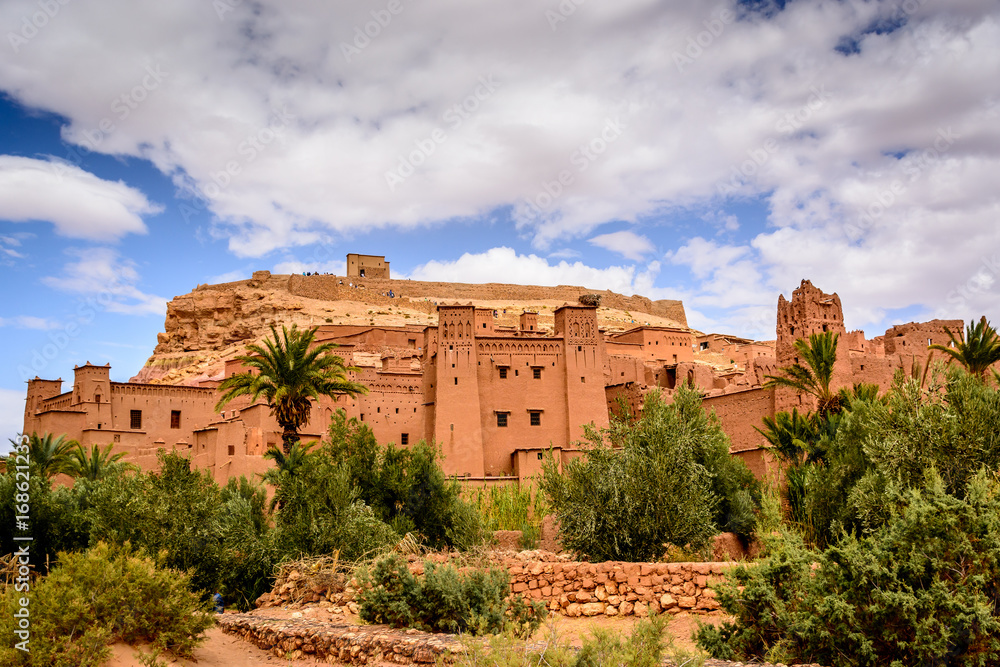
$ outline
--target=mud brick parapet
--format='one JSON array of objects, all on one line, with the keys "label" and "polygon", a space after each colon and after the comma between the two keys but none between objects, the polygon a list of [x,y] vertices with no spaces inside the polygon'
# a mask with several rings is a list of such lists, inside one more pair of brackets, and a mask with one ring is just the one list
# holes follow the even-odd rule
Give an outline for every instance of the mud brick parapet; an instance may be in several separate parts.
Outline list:
[{"label": "mud brick parapet", "polygon": [[401,664],[434,664],[438,661],[451,662],[451,655],[462,648],[455,635],[432,634],[409,630],[392,630],[384,626],[336,625],[311,621],[267,618],[242,614],[224,614],[217,617],[217,622],[224,632],[235,635],[281,658],[291,659],[308,658],[334,663],[355,664],[375,664],[387,662]]},{"label": "mud brick parapet", "polygon": [[503,563],[511,575],[512,592],[546,603],[549,610],[568,616],[644,616],[651,612],[676,614],[682,612],[709,613],[720,609],[715,592],[708,585],[722,579],[725,572],[734,563],[639,563],[617,562],[590,563],[555,561],[526,562],[511,560]]}]

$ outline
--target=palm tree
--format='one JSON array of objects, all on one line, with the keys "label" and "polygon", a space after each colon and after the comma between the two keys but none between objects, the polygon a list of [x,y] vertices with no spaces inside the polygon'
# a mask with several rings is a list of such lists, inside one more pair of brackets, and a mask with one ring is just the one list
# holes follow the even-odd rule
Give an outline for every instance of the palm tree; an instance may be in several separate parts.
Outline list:
[{"label": "palm tree", "polygon": [[[72,459],[73,451],[80,445],[74,440],[66,440],[64,434],[55,438],[48,433],[41,437],[34,433],[29,436],[27,458],[38,466],[43,476],[48,478],[61,473],[68,472]],[[20,440],[10,440],[13,444],[18,445]],[[16,455],[11,453],[11,457]]]},{"label": "palm tree", "polygon": [[755,428],[768,442],[771,450],[784,462],[792,466],[800,466],[803,462],[803,456],[808,453],[811,441],[816,438],[816,427],[812,420],[806,416],[798,413],[797,409],[793,408],[792,412],[777,412],[773,418],[765,416],[762,420],[765,429]]},{"label": "palm tree", "polygon": [[798,363],[778,369],[784,376],[768,375],[764,387],[787,387],[816,398],[818,413],[822,416],[840,411],[840,396],[830,388],[836,358],[837,342],[840,335],[831,331],[811,335],[808,342],[803,339],[795,340],[794,346],[799,355],[804,361],[805,365]]},{"label": "palm tree", "polygon": [[293,443],[298,442],[298,429],[308,421],[313,399],[323,396],[347,395],[351,396],[368,391],[363,385],[346,379],[347,372],[359,370],[345,366],[342,358],[330,352],[337,346],[329,342],[312,347],[317,327],[301,331],[294,323],[290,329],[283,326],[281,337],[271,325],[273,340],[265,339],[262,345],[252,344],[247,347],[249,354],[236,358],[252,369],[248,372],[234,374],[220,384],[219,389],[223,394],[215,409],[220,412],[234,397],[248,395],[253,402],[263,395],[282,429],[282,445],[285,456],[290,454]]},{"label": "palm tree", "polygon": [[102,450],[99,445],[94,444],[90,455],[80,444],[73,452],[66,471],[69,475],[94,481],[116,472],[133,466],[119,461],[126,455],[122,453],[111,455],[113,445],[109,444]]},{"label": "palm tree", "polygon": [[1000,340],[995,329],[990,324],[983,315],[977,325],[971,321],[966,329],[965,342],[960,340],[945,326],[945,330],[951,339],[951,346],[936,344],[930,345],[929,349],[941,351],[949,355],[960,363],[972,374],[985,383],[986,374],[992,365],[1000,360]]}]

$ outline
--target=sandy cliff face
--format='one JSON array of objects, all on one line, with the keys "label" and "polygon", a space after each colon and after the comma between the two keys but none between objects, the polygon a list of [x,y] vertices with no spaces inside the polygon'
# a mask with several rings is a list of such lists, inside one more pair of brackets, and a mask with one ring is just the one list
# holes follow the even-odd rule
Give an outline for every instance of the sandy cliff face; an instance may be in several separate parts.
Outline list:
[{"label": "sandy cliff face", "polygon": [[687,327],[684,309],[680,301],[653,301],[641,296],[630,297],[569,286],[547,287],[498,284],[482,285],[395,280],[351,279],[335,276],[277,276],[264,271],[255,273],[253,279],[218,285],[201,285],[188,294],[176,297],[168,303],[164,331],[158,335],[156,350],[132,381],[174,384],[190,384],[221,375],[225,361],[244,352],[247,344],[263,339],[270,331],[270,326],[341,324],[392,326],[437,324],[436,305],[440,303],[470,303],[497,310],[499,326],[517,326],[519,314],[525,309],[538,311],[539,327],[552,330],[554,310],[565,303],[576,303],[582,294],[599,294],[602,302],[597,314],[600,326],[609,330],[623,330],[641,324]]}]

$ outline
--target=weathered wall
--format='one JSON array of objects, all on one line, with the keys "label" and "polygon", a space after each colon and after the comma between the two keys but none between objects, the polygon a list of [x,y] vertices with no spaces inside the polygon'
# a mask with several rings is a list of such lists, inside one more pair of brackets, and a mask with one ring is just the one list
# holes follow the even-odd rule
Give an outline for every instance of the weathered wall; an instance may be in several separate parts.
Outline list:
[{"label": "weathered wall", "polygon": [[775,412],[773,389],[757,388],[723,395],[704,398],[702,402],[703,408],[710,413],[714,411],[721,421],[724,430],[731,440],[731,453],[754,450],[766,445],[766,439],[753,427],[760,427],[764,417],[773,417]]},{"label": "weathered wall", "polygon": [[[610,561],[596,564],[570,561],[561,556],[541,551],[527,551],[511,556],[491,553],[494,564],[510,573],[511,592],[544,603],[550,611],[571,617],[584,616],[642,616],[648,613],[710,613],[720,608],[710,584],[720,580],[733,563],[633,563]],[[326,601],[355,611],[356,581],[316,584],[297,570],[285,570],[276,580],[272,592],[261,596],[256,605],[263,608],[298,602],[308,603]],[[423,563],[414,559],[409,564],[410,571],[417,575],[423,574]],[[432,556],[431,561],[438,563],[448,562],[446,557]]]}]

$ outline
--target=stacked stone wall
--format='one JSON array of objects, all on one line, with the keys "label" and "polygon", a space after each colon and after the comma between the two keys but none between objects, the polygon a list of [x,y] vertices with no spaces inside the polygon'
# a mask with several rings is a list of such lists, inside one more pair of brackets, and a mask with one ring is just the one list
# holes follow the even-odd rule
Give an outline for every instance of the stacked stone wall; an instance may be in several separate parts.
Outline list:
[{"label": "stacked stone wall", "polygon": [[684,611],[695,613],[708,613],[720,609],[715,593],[708,585],[721,579],[731,563],[637,563],[615,562],[592,563],[545,561],[525,562],[511,561],[505,564],[511,576],[511,592],[545,603],[549,610],[569,617],[588,616],[644,616],[650,612],[675,614]]},{"label": "stacked stone wall", "polygon": [[292,660],[305,658],[341,664],[429,664],[453,662],[453,655],[462,648],[455,635],[439,635],[409,630],[391,630],[384,626],[335,625],[313,621],[277,619],[241,614],[225,614],[217,617],[218,624],[223,630],[270,652],[277,657]]},{"label": "stacked stone wall", "polygon": [[[634,563],[611,561],[600,563],[577,562],[547,552],[531,551],[513,555],[492,555],[493,565],[510,573],[511,592],[545,604],[549,611],[570,617],[589,616],[643,616],[651,612],[676,614],[682,612],[705,614],[720,609],[715,593],[709,586],[722,579],[726,570],[734,564],[726,562],[664,563]],[[271,593],[263,595],[256,603],[263,608],[298,603],[329,603],[335,608],[357,613],[355,580],[328,579],[318,581],[295,570],[288,570],[279,576]],[[417,575],[423,574],[423,562],[414,558],[409,564],[410,571]],[[448,562],[446,557],[434,556],[429,559],[436,562]]]}]

